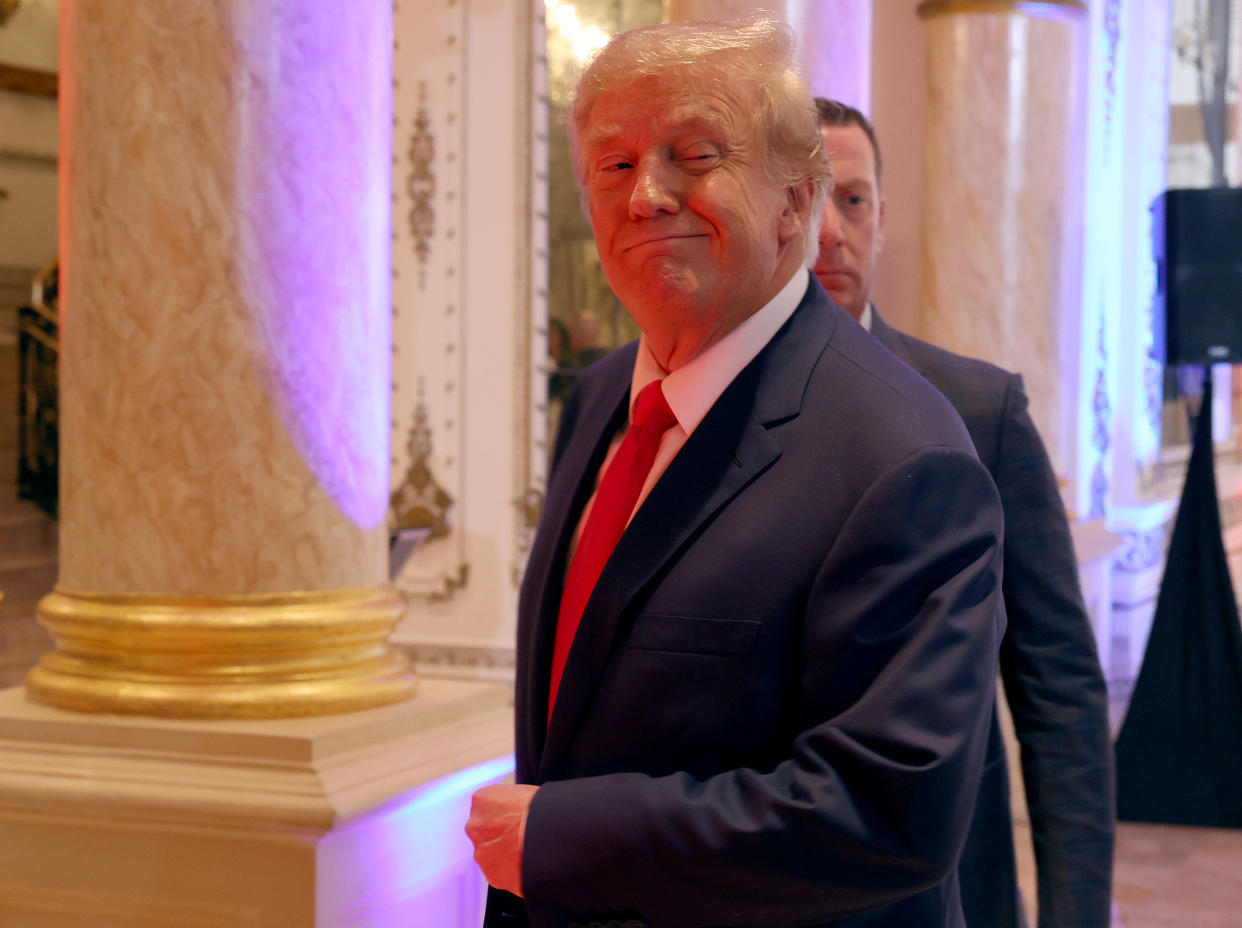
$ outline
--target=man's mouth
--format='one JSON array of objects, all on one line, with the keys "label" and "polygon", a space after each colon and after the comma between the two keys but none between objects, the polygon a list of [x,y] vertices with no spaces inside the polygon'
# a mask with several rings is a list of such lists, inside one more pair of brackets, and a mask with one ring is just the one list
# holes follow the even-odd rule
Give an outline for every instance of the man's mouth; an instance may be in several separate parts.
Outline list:
[{"label": "man's mouth", "polygon": [[678,242],[704,237],[700,234],[694,233],[672,233],[664,235],[648,237],[624,247],[624,252],[648,246],[657,249],[661,247],[676,247]]},{"label": "man's mouth", "polygon": [[847,284],[853,281],[853,276],[849,271],[841,269],[823,269],[815,268],[815,274],[826,287],[830,284],[837,285]]}]

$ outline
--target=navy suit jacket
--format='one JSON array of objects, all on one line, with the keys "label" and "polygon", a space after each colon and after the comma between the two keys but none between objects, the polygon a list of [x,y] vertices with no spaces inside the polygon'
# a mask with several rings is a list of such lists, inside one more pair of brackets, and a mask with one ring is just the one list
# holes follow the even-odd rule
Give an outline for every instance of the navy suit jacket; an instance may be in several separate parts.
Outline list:
[{"label": "navy suit jacket", "polygon": [[[1021,377],[984,362],[950,353],[888,327],[873,309],[872,335],[939,389],[961,415],[980,458],[998,486],[1005,518],[1003,592],[1008,622],[1001,649],[1001,673],[1018,740],[1037,863],[1039,925],[1045,928],[1105,928],[1109,925],[1114,824],[1114,785],[1105,688],[1094,638],[1083,603],[1069,527],[1049,458],[1029,415]],[[1016,928],[1019,922],[1006,758],[998,723],[994,722],[978,803],[960,866],[963,903],[970,928]]]},{"label": "navy suit jacket", "polygon": [[807,295],[785,326],[724,391],[637,511],[593,591],[570,651],[554,713],[545,725],[555,621],[570,540],[614,431],[625,420],[635,347],[630,345],[587,370],[566,406],[542,519],[520,596],[515,700],[517,780],[541,785],[527,819],[522,870],[525,903],[495,892],[485,925],[799,928],[821,926],[962,926],[955,869],[982,772],[1004,616],[999,593],[1001,516],[997,493],[948,401],[850,320],[811,277]]}]

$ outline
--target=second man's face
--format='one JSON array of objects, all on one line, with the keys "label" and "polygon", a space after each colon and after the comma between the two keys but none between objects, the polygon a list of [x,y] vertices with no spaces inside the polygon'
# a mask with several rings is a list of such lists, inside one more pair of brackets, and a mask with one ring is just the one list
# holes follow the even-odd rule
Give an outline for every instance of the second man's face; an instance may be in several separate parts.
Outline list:
[{"label": "second man's face", "polygon": [[851,126],[820,128],[825,151],[834,168],[835,185],[825,204],[823,223],[819,235],[819,253],[814,268],[815,275],[833,299],[856,319],[860,317],[868,301],[876,262],[883,244],[884,204],[879,192],[874,153],[867,135],[861,127]]}]

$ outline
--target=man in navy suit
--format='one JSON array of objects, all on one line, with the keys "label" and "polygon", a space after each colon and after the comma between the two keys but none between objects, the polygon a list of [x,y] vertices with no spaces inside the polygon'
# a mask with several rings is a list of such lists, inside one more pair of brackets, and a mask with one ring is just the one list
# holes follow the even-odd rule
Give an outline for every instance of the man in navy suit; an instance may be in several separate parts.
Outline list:
[{"label": "man in navy suit", "polygon": [[[1003,592],[1008,622],[1001,650],[1001,673],[1020,745],[1025,789],[1037,860],[1039,925],[1045,928],[1108,928],[1110,913],[1114,793],[1105,686],[1084,605],[1066,516],[1046,450],[1029,416],[1021,377],[981,361],[955,355],[888,327],[868,301],[876,260],[883,243],[884,201],[880,194],[880,156],[873,129],[861,112],[836,101],[817,99],[825,150],[834,165],[836,186],[825,207],[815,273],[830,295],[883,344],[937,387],[957,409],[1000,492],[1005,520]],[[1017,888],[1005,751],[998,723],[993,721],[979,799],[959,869],[963,902],[969,928],[1017,928],[1022,917]]]},{"label": "man in navy suit", "polygon": [[[615,37],[583,74],[571,114],[571,142],[603,269],[643,337],[587,369],[564,408],[547,498],[520,596],[515,701],[517,782],[476,792],[467,831],[489,884],[488,925],[791,928],[831,925],[939,928],[964,926],[955,870],[982,771],[1001,634],[999,497],[945,398],[847,318],[808,271],[830,170],[821,150],[817,117],[787,26],[753,22],[651,26]],[[613,518],[620,485],[635,488],[603,566],[597,564],[601,522]],[[631,481],[630,463],[653,446],[652,458]],[[589,560],[599,571],[585,594],[580,581]]]}]

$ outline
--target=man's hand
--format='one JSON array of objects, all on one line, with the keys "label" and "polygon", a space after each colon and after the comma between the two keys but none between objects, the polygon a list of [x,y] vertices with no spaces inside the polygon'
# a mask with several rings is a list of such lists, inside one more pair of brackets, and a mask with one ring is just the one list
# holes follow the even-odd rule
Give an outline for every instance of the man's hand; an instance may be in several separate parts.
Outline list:
[{"label": "man's hand", "polygon": [[491,886],[522,897],[521,868],[525,826],[529,808],[537,789],[537,785],[489,785],[475,792],[472,798],[471,814],[465,828],[466,833],[475,846],[474,858]]}]

